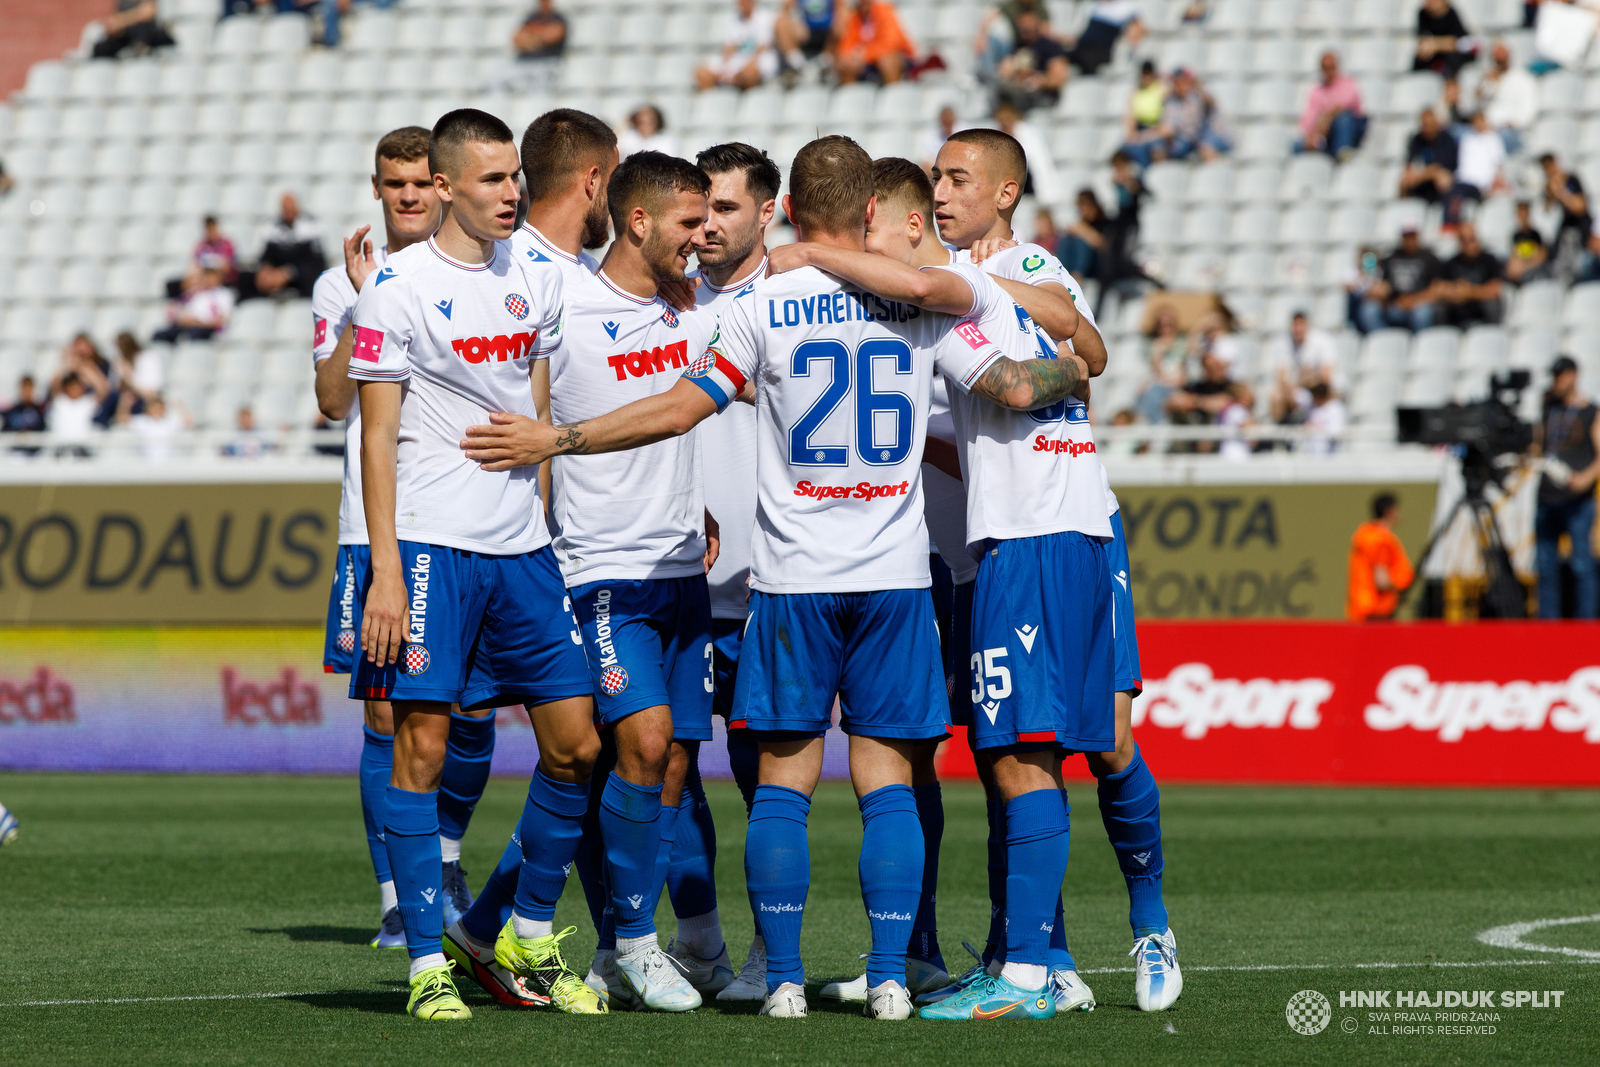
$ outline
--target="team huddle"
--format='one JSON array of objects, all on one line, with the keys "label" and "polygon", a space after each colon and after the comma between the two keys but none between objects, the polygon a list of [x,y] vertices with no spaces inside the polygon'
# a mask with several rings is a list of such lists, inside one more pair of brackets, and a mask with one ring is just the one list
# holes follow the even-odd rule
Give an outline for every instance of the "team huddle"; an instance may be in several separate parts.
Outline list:
[{"label": "team huddle", "polygon": [[[692,162],[648,151],[619,162],[615,132],[594,116],[563,108],[535,119],[520,141],[493,115],[466,108],[383,137],[374,160],[388,243],[375,249],[363,229],[346,242],[346,263],[319,278],[313,302],[318,404],[348,422],[338,568],[330,600],[324,667],[346,673],[366,715],[360,791],[383,917],[374,945],[408,949],[411,1014],[419,1019],[469,1019],[455,979],[468,976],[503,1005],[578,1013],[695,1010],[703,999],[759,1001],[762,1016],[807,1015],[800,935],[811,876],[806,824],[830,726],[843,728],[864,827],[859,878],[872,938],[864,975],[820,990],[879,1019],[1038,1019],[1096,1004],[1068,950],[1061,903],[1070,829],[1061,760],[1083,752],[1129,893],[1138,1007],[1168,1009],[1183,987],[1164,902],[1158,790],[1129,733],[1140,674],[1119,507],[1093,445],[1086,398],[1107,354],[1081,290],[1046,249],[1010,239],[1027,160],[1014,139],[996,130],[958,131],[941,149],[933,174],[830,135],[797,153],[781,205],[800,240],[767,252],[782,176],[763,151],[737,142],[709,147]],[[965,726],[988,797],[991,924],[982,957],[955,976],[938,947],[935,897],[944,818],[933,756],[954,723]],[[460,864],[460,843],[489,774],[496,707],[525,704],[540,752],[522,815],[495,870],[474,898]],[[755,938],[737,974],[723,939],[715,885],[716,832],[697,767],[716,714],[725,717],[729,760],[748,809],[744,863]],[[599,941],[586,976],[569,966],[554,909],[576,867]],[[664,886],[678,923],[664,950],[654,922]]]}]

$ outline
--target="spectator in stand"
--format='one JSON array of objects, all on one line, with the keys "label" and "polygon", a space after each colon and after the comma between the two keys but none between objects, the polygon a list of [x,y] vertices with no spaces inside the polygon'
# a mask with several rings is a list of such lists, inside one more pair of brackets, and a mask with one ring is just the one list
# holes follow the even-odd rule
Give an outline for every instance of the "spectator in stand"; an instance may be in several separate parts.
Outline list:
[{"label": "spectator in stand", "polygon": [[1545,175],[1545,208],[1553,212],[1559,210],[1560,220],[1551,252],[1552,274],[1565,283],[1570,283],[1581,273],[1586,249],[1593,227],[1584,187],[1577,176],[1563,168],[1553,153],[1546,153],[1538,159]]},{"label": "spectator in stand", "polygon": [[221,231],[217,216],[207,214],[203,221],[203,234],[192,255],[183,277],[166,282],[168,299],[177,299],[197,278],[200,270],[208,267],[221,270],[225,284],[234,285],[238,278],[235,249],[231,241]]},{"label": "spectator in stand", "polygon": [[1535,428],[1535,452],[1545,458],[1538,492],[1535,527],[1539,617],[1562,618],[1560,540],[1565,533],[1571,545],[1567,562],[1573,573],[1577,592],[1574,618],[1595,619],[1600,605],[1600,583],[1597,578],[1592,538],[1596,515],[1596,481],[1600,474],[1600,424],[1595,403],[1578,393],[1578,364],[1564,355],[1551,364],[1551,385],[1544,398],[1540,422]]},{"label": "spectator in stand", "polygon": [[1436,256],[1422,245],[1417,225],[1409,223],[1402,226],[1400,246],[1379,264],[1379,280],[1370,290],[1360,309],[1362,332],[1372,332],[1389,326],[1408,328],[1414,332],[1431,327],[1435,322],[1443,268]]},{"label": "spectator in stand", "polygon": [[836,0],[785,0],[774,28],[775,41],[783,63],[786,83],[794,84],[807,63],[833,50],[835,43]]},{"label": "spectator in stand", "polygon": [[979,63],[978,78],[987,84],[996,81],[999,65],[1010,53],[1019,39],[1017,24],[1020,14],[1031,13],[1037,17],[1046,36],[1056,37],[1050,26],[1050,14],[1044,0],[1010,0],[996,7],[990,8],[980,21],[973,44]]},{"label": "spectator in stand", "polygon": [[1301,136],[1295,147],[1295,152],[1324,151],[1342,163],[1362,144],[1367,126],[1359,88],[1355,80],[1340,72],[1338,56],[1330,50],[1320,57],[1321,80],[1311,91],[1299,121]]},{"label": "spectator in stand", "polygon": [[1458,160],[1458,147],[1454,138],[1443,128],[1437,115],[1431,107],[1421,112],[1418,132],[1410,139],[1405,166],[1400,177],[1398,196],[1418,198],[1434,204],[1444,200],[1455,185]]},{"label": "spectator in stand", "polygon": [[[1256,424],[1253,416],[1254,394],[1246,382],[1233,381],[1226,392],[1227,402],[1217,416],[1217,424],[1232,431],[1232,435],[1216,443],[1216,450],[1224,460],[1247,460],[1255,450],[1253,444],[1238,432],[1244,428]],[[1209,447],[1202,447],[1200,451],[1209,451]]]},{"label": "spectator in stand", "polygon": [[1322,331],[1312,328],[1306,311],[1296,310],[1292,316],[1289,331],[1273,341],[1269,362],[1273,369],[1274,383],[1270,401],[1271,416],[1276,423],[1290,426],[1304,422],[1312,407],[1312,389],[1319,384],[1332,388],[1337,384],[1337,351],[1332,337]]},{"label": "spectator in stand", "polygon": [[1097,277],[1099,254],[1106,246],[1111,223],[1093,188],[1086,187],[1079,190],[1076,201],[1079,217],[1067,227],[1056,248],[1057,255],[1065,268],[1082,285],[1087,279]]},{"label": "spectator in stand", "polygon": [[101,406],[110,395],[109,382],[93,360],[76,355],[70,346],[63,366],[52,383],[47,404],[48,429],[57,440],[57,456],[88,457],[87,443],[92,439]]},{"label": "spectator in stand", "polygon": [[1431,70],[1447,77],[1454,77],[1462,67],[1476,56],[1476,44],[1458,14],[1448,0],[1424,0],[1417,14],[1417,47],[1412,70],[1418,71]]},{"label": "spectator in stand", "polygon": [[100,21],[106,35],[93,45],[92,54],[94,58],[114,58],[131,47],[136,55],[144,55],[157,48],[173,46],[176,42],[168,31],[158,20],[159,10],[157,0],[115,0],[114,14]]},{"label": "spectator in stand", "polygon": [[1167,398],[1185,383],[1185,350],[1186,339],[1180,330],[1177,312],[1171,305],[1162,305],[1157,310],[1152,324],[1147,352],[1149,375],[1141,386],[1135,402],[1136,411],[1145,422],[1153,423],[1163,421]]},{"label": "spectator in stand", "polygon": [[1480,111],[1471,116],[1471,128],[1458,142],[1454,183],[1446,201],[1444,221],[1447,227],[1459,225],[1467,201],[1480,202],[1492,193],[1504,190],[1505,184],[1500,171],[1506,158],[1504,143],[1499,133],[1491,128],[1485,113]]},{"label": "spectator in stand", "polygon": [[952,106],[946,105],[940,109],[935,125],[925,132],[919,154],[922,167],[930,176],[939,150],[955,131],[957,118],[956,110]]},{"label": "spectator in stand", "polygon": [[1024,112],[1038,106],[1053,106],[1059,99],[1061,90],[1070,74],[1066,52],[1060,44],[1045,34],[1046,25],[1032,11],[1024,11],[1017,16],[1017,40],[1015,49],[999,64],[998,73],[998,99],[1011,103]]},{"label": "spectator in stand", "polygon": [[1475,94],[1478,108],[1487,112],[1489,125],[1500,133],[1508,155],[1521,152],[1525,135],[1537,119],[1539,110],[1538,89],[1533,76],[1523,69],[1512,67],[1510,49],[1502,42],[1496,42],[1491,51],[1492,65],[1479,82]]},{"label": "spectator in stand", "polygon": [[46,423],[46,405],[37,400],[35,379],[30,375],[23,375],[19,380],[16,401],[0,415],[0,430],[8,432],[42,432]]},{"label": "spectator in stand", "polygon": [[1352,538],[1349,561],[1346,614],[1352,621],[1377,621],[1391,619],[1398,608],[1400,593],[1410,586],[1414,578],[1414,572],[1403,545],[1394,531],[1399,519],[1399,503],[1394,495],[1384,492],[1373,499],[1372,519],[1359,525]]},{"label": "spectator in stand", "polygon": [[1304,421],[1308,434],[1300,450],[1309,454],[1326,454],[1339,450],[1339,438],[1346,430],[1348,423],[1346,407],[1327,382],[1320,382],[1309,388],[1310,406]]},{"label": "spectator in stand", "polygon": [[1135,0],[1090,0],[1088,23],[1067,54],[1069,62],[1086,75],[1092,75],[1111,61],[1113,50],[1118,39],[1125,34],[1130,48],[1136,48],[1147,33]]},{"label": "spectator in stand", "polygon": [[223,445],[220,452],[224,457],[252,459],[260,457],[264,453],[271,450],[270,444],[261,440],[252,409],[247,403],[239,408],[236,417],[236,429],[238,436]]},{"label": "spectator in stand", "polygon": [[225,328],[234,304],[234,294],[222,284],[220,271],[208,268],[202,270],[192,288],[188,289],[180,300],[171,302],[168,308],[169,324],[152,335],[153,341],[171,344],[180,339],[203,341],[210,339]]},{"label": "spectator in stand", "polygon": [[1511,252],[1505,266],[1506,280],[1515,285],[1547,276],[1547,254],[1543,237],[1539,230],[1533,227],[1531,220],[1531,203],[1520,199],[1515,206],[1517,223],[1511,239]]},{"label": "spectator in stand", "polygon": [[627,125],[618,135],[619,156],[622,160],[640,151],[656,151],[672,156],[679,155],[676,139],[665,132],[665,118],[658,107],[646,104],[636,109],[628,116]]},{"label": "spectator in stand", "polygon": [[554,0],[538,0],[538,4],[524,20],[513,36],[512,45],[515,52],[515,73],[507,80],[531,89],[542,88],[552,80],[558,68],[568,40],[567,18],[555,9]]},{"label": "spectator in stand", "polygon": [[1380,256],[1377,249],[1371,246],[1364,246],[1359,251],[1355,262],[1347,272],[1343,281],[1347,296],[1346,307],[1346,316],[1348,324],[1359,332],[1365,332],[1361,319],[1360,311],[1364,301],[1381,280]]},{"label": "spectator in stand", "polygon": [[1167,100],[1167,88],[1157,73],[1153,61],[1145,60],[1141,65],[1137,84],[1130,96],[1124,117],[1124,141],[1122,148],[1142,169],[1154,162],[1166,158],[1171,129],[1162,122]]},{"label": "spectator in stand", "polygon": [[301,214],[296,196],[286,192],[281,199],[280,218],[268,232],[258,268],[252,272],[241,272],[239,276],[239,296],[241,300],[259,296],[297,295],[308,300],[317,277],[326,267],[319,229],[313,221]]},{"label": "spectator in stand", "polygon": [[901,81],[915,54],[915,48],[904,30],[894,5],[886,0],[860,0],[844,12],[840,23],[835,65],[841,85],[859,81],[889,84]]},{"label": "spectator in stand", "polygon": [[1504,268],[1499,259],[1481,245],[1474,224],[1462,222],[1458,231],[1459,251],[1445,266],[1439,301],[1444,318],[1449,325],[1464,327],[1482,323],[1499,324],[1503,317]]},{"label": "spectator in stand", "polygon": [[1003,132],[1017,140],[1023,150],[1027,163],[1022,195],[1032,195],[1047,203],[1055,203],[1062,194],[1059,184],[1059,178],[1045,133],[1041,128],[1023,119],[1019,110],[1010,101],[1002,101],[996,108],[994,114],[995,125]]},{"label": "spectator in stand", "polygon": [[1177,160],[1185,159],[1197,152],[1204,161],[1211,161],[1230,151],[1233,145],[1216,102],[1206,90],[1194,72],[1188,68],[1178,68],[1173,75],[1164,113],[1165,123],[1172,131],[1167,147],[1167,158]]},{"label": "spectator in stand", "polygon": [[181,400],[176,400],[170,407],[161,393],[155,393],[143,402],[142,409],[135,413],[132,403],[119,406],[117,422],[135,434],[140,440],[142,453],[145,459],[158,462],[169,458],[172,442],[182,430],[192,428],[193,421]]},{"label": "spectator in stand", "polygon": [[146,398],[162,391],[164,387],[164,362],[159,350],[143,348],[131,332],[123,331],[116,336],[115,343],[119,353],[116,375],[120,391],[133,393],[137,398]]},{"label": "spectator in stand", "polygon": [[[1178,425],[1215,425],[1223,411],[1235,403],[1231,373],[1231,363],[1215,350],[1209,350],[1201,358],[1201,376],[1169,394],[1165,402],[1165,408],[1172,422]],[[1210,447],[1197,447],[1183,451],[1215,451]],[[1203,442],[1201,446],[1209,446],[1211,442]]]},{"label": "spectator in stand", "polygon": [[735,0],[735,10],[729,13],[724,23],[721,54],[715,61],[697,68],[695,75],[698,88],[704,90],[720,86],[729,86],[742,90],[753,88],[776,76],[779,68],[779,58],[775,48],[775,17],[769,12],[757,10],[755,0]]},{"label": "spectator in stand", "polygon": [[1049,207],[1045,206],[1039,208],[1035,215],[1032,242],[1043,248],[1051,250],[1055,249],[1059,244],[1061,236],[1056,227],[1052,211]]}]

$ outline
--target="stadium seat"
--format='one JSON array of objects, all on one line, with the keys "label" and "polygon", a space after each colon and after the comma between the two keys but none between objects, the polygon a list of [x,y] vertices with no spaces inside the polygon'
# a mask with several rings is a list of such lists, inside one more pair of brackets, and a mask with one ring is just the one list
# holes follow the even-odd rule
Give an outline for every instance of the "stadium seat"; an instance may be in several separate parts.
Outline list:
[{"label": "stadium seat", "polygon": [[175,386],[190,385],[205,386],[216,374],[214,345],[208,342],[183,342],[173,347],[166,366],[167,379]]},{"label": "stadium seat", "polygon": [[60,138],[90,139],[98,136],[101,132],[105,111],[99,103],[80,103],[70,104],[61,110],[54,136]]},{"label": "stadium seat", "polygon": [[1231,202],[1235,175],[1234,165],[1228,159],[1199,165],[1194,169],[1185,194],[1187,202],[1191,204],[1225,204]]},{"label": "stadium seat", "polygon": [[273,335],[275,308],[271,302],[260,300],[252,300],[241,303],[234,312],[229,323],[229,340],[237,342],[258,342],[268,340]]},{"label": "stadium seat", "polygon": [[1507,359],[1509,366],[1528,370],[1537,374],[1545,373],[1552,356],[1557,350],[1558,328],[1552,324],[1522,326],[1514,332]]},{"label": "stadium seat", "polygon": [[1257,250],[1234,251],[1228,258],[1223,276],[1223,285],[1229,290],[1230,302],[1238,295],[1234,290],[1256,290],[1266,287],[1271,281],[1272,258],[1269,253]]},{"label": "stadium seat", "polygon": [[66,95],[68,99],[96,105],[100,105],[114,93],[116,70],[112,64],[97,62],[81,62],[71,66]]},{"label": "stadium seat", "polygon": [[1518,291],[1507,320],[1510,326],[1548,326],[1560,321],[1564,294],[1561,284],[1550,280],[1540,280],[1525,284]]},{"label": "stadium seat", "polygon": [[1417,333],[1413,338],[1407,363],[1407,371],[1413,373],[1428,369],[1454,369],[1461,333],[1453,327],[1437,326]]},{"label": "stadium seat", "polygon": [[1560,321],[1565,326],[1593,328],[1600,326],[1600,282],[1589,282],[1574,287],[1567,293]]},{"label": "stadium seat", "polygon": [[70,74],[66,64],[53,60],[46,60],[34,64],[29,68],[22,94],[23,98],[30,101],[51,102],[61,99],[66,96]]},{"label": "stadium seat", "polygon": [[1409,332],[1397,329],[1386,329],[1367,334],[1357,358],[1357,369],[1363,376],[1387,377],[1393,381],[1403,370],[1411,338]]},{"label": "stadium seat", "polygon": [[1275,243],[1282,245],[1298,246],[1307,249],[1313,249],[1323,241],[1328,230],[1328,215],[1324,208],[1315,203],[1303,204],[1290,209],[1283,215],[1281,224],[1275,235]]},{"label": "stadium seat", "polygon": [[[1199,209],[1192,209],[1184,214],[1178,244],[1211,248],[1227,243],[1230,224],[1230,215],[1219,206],[1207,206]],[[1146,227],[1141,227],[1142,234]]]},{"label": "stadium seat", "polygon": [[1234,212],[1229,229],[1228,240],[1231,245],[1263,246],[1274,243],[1280,216],[1275,204],[1271,206],[1246,207]]}]

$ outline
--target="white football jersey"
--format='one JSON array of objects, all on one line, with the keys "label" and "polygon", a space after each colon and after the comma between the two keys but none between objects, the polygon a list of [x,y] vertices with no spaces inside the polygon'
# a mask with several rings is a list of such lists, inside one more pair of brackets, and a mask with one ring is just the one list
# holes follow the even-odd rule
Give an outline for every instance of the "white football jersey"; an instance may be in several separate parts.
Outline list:
[{"label": "white football jersey", "polygon": [[[314,367],[331,357],[353,313],[358,295],[343,264],[322,272],[315,283],[312,296]],[[368,544],[368,537],[360,480],[361,430],[359,400],[357,396],[347,416],[341,498],[338,520],[338,544]],[[386,245],[374,251],[374,259],[379,269],[387,262],[388,252]]]},{"label": "white football jersey", "polygon": [[[980,265],[984,271],[1015,281],[1030,284],[1053,282],[1075,289],[1076,284],[1055,255],[1039,244],[1023,242],[987,257]],[[971,249],[955,250],[956,262],[963,264],[971,264]],[[1080,309],[1085,302],[1079,301]]]},{"label": "white football jersey", "polygon": [[770,594],[856,592],[929,586],[928,535],[923,517],[921,462],[933,373],[941,371],[965,389],[1002,353],[969,321],[931,313],[854,289],[813,267],[758,280],[751,295],[734,301],[721,317],[717,337],[686,374],[724,409],[753,379],[758,417],[758,512],[752,550],[753,588]]},{"label": "white football jersey", "polygon": [[528,552],[549,543],[535,466],[490,473],[465,456],[458,444],[468,426],[487,423],[489,413],[499,411],[536,417],[529,379],[531,360],[549,357],[561,347],[563,276],[554,263],[519,263],[509,242],[497,242],[492,261],[474,266],[449,258],[431,239],[398,252],[364,284],[353,315],[355,339],[349,376],[359,380],[404,382],[398,445],[396,524],[398,539],[500,555]]},{"label": "white football jersey", "polygon": [[518,261],[527,264],[554,263],[561,269],[566,287],[570,290],[587,277],[595,274],[599,268],[599,262],[586,250],[582,250],[575,256],[554,245],[545,235],[530,223],[526,222],[513,233],[510,241]]},{"label": "white football jersey", "polygon": [[[735,402],[698,426],[704,505],[720,526],[720,553],[708,576],[713,618],[742,620],[748,616],[748,581],[751,563],[751,545],[756,513],[757,417],[753,405]],[[766,274],[766,257],[751,274],[720,289],[710,285],[702,272],[694,315],[709,316],[714,322],[733,301],[752,294],[755,282]]]},{"label": "white football jersey", "polygon": [[[552,514],[556,549],[568,587],[596,581],[686,577],[704,573],[704,506],[697,473],[698,433],[693,433],[623,452],[557,456],[552,464]],[[644,299],[619,289],[602,271],[566,291],[565,341],[550,365],[552,417],[560,425],[604,415],[628,403],[668,391],[705,348],[716,329],[713,316],[679,314],[659,297]]]},{"label": "white football jersey", "polygon": [[[964,483],[930,464],[923,463],[924,515],[934,547],[952,574],[954,585],[967,584],[975,579],[977,563],[967,550],[967,503]],[[959,448],[944,377],[936,374],[933,381],[928,434]]]}]

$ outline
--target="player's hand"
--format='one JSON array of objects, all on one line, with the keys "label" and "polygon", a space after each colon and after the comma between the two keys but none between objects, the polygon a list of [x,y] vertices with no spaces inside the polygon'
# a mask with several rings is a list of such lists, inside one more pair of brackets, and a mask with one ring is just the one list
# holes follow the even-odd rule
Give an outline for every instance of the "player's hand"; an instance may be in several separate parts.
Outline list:
[{"label": "player's hand", "polygon": [[810,250],[807,244],[801,241],[771,249],[768,253],[768,262],[767,277],[788,272],[810,265]]},{"label": "player's hand", "polygon": [[700,278],[686,278],[682,280],[658,284],[658,291],[663,300],[679,312],[687,312],[693,310],[697,305],[695,293],[700,283]]},{"label": "player's hand", "polygon": [[361,641],[368,662],[382,666],[393,664],[398,658],[405,634],[409,631],[409,612],[404,582],[398,573],[386,575],[375,573],[364,604]]},{"label": "player's hand", "polygon": [[460,444],[467,458],[478,462],[484,471],[504,471],[515,467],[536,465],[556,454],[557,431],[549,424],[522,415],[497,412],[490,414],[490,424],[469,426]]},{"label": "player's hand", "polygon": [[347,274],[356,291],[360,291],[366,279],[377,267],[373,254],[373,246],[371,241],[365,239],[371,228],[370,225],[359,228],[350,238],[344,239],[343,246]]},{"label": "player's hand", "polygon": [[707,547],[704,557],[705,572],[709,574],[715,563],[720,553],[720,526],[708,510],[704,514],[706,543]]},{"label": "player's hand", "polygon": [[1015,247],[1018,242],[1012,239],[996,238],[984,238],[973,243],[970,250],[972,265],[978,265],[986,259],[1008,248]]}]

